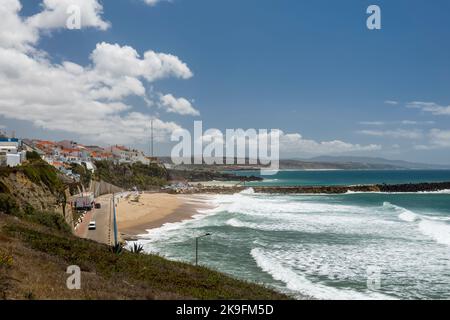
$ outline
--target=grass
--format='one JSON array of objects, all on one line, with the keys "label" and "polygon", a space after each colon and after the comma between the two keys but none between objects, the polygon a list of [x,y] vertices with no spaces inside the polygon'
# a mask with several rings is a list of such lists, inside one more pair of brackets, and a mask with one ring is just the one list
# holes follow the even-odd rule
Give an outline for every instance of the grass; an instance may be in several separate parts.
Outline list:
[{"label": "grass", "polygon": [[[70,231],[63,227],[50,216],[41,220],[25,219],[18,220],[10,216],[0,214],[0,247],[9,247],[14,264],[9,269],[9,275],[0,269],[0,286],[7,287],[6,298],[61,299],[231,299],[285,299],[289,297],[262,286],[234,279],[228,276],[204,267],[198,267],[184,263],[169,261],[159,256],[133,253],[126,250],[118,253],[105,245],[73,236]],[[82,290],[68,290],[65,286],[66,275],[65,271],[68,265],[78,265],[82,271]],[[15,278],[19,283],[9,281],[5,284],[4,278]]]}]

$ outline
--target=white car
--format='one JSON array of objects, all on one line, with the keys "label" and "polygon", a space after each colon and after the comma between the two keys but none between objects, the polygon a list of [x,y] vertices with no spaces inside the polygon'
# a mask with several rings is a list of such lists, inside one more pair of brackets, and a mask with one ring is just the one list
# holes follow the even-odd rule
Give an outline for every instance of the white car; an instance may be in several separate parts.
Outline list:
[{"label": "white car", "polygon": [[96,230],[96,223],[95,221],[92,221],[89,223],[88,230]]}]

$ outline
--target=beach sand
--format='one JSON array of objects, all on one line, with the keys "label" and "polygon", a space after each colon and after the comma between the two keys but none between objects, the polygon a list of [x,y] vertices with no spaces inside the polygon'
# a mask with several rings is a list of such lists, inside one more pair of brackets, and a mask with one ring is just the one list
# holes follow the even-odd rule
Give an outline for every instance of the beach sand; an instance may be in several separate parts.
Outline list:
[{"label": "beach sand", "polygon": [[197,195],[188,196],[186,195],[176,195],[164,193],[144,193],[142,194],[131,194],[127,197],[120,200],[117,207],[117,220],[119,231],[123,239],[129,239],[141,234],[145,234],[146,230],[160,227],[166,223],[183,221],[190,218],[197,213],[199,209],[207,209],[212,207],[204,202],[205,197]]}]

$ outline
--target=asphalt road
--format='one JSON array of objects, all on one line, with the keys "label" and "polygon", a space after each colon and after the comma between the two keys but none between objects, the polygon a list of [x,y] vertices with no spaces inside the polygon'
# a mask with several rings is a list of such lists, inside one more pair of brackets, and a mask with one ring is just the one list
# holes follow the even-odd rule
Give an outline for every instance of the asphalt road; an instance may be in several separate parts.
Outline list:
[{"label": "asphalt road", "polygon": [[[84,238],[90,239],[99,242],[104,243],[109,245],[113,243],[112,214],[112,194],[101,196],[95,199],[96,203],[101,203],[101,209],[93,209],[90,213],[86,215],[82,223],[84,225],[79,227],[81,232],[80,236]],[[96,221],[96,230],[88,230],[87,226],[88,226],[91,221]]]}]

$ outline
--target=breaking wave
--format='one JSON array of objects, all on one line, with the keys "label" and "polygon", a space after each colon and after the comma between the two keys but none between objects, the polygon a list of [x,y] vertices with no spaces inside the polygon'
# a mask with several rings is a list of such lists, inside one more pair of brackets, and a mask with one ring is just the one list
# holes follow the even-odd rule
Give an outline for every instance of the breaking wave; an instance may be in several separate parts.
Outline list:
[{"label": "breaking wave", "polygon": [[319,283],[315,283],[309,280],[304,276],[293,270],[281,262],[273,258],[260,248],[251,249],[251,254],[258,266],[264,271],[270,274],[273,278],[286,284],[287,289],[309,296],[319,299],[336,300],[357,300],[380,299],[392,299],[391,297],[377,292],[367,290],[364,292],[357,291],[350,289],[339,289]]}]

